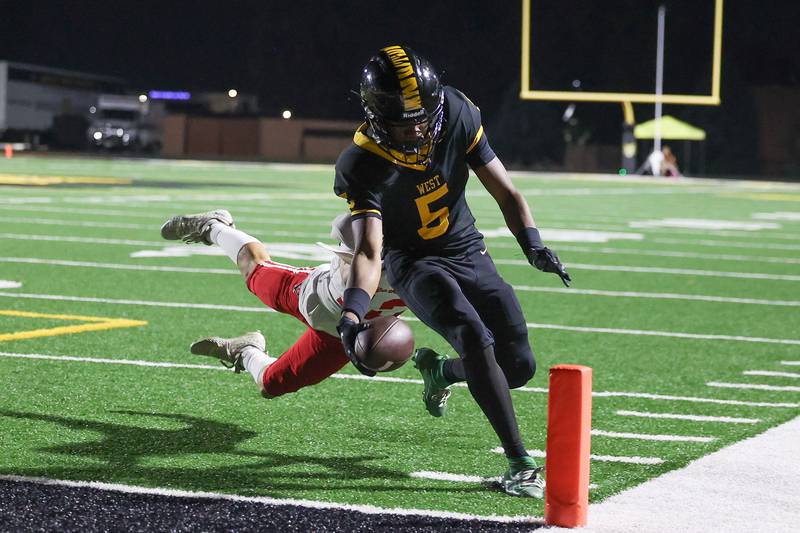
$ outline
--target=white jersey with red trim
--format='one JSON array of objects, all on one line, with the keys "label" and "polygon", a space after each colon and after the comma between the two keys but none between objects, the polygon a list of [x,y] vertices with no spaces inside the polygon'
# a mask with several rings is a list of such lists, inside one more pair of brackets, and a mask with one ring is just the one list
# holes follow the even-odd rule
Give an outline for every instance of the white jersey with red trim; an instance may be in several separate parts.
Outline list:
[{"label": "white jersey with red trim", "polygon": [[[341,317],[341,306],[350,266],[343,256],[353,253],[346,250],[335,250],[325,247],[336,253],[329,264],[321,265],[315,268],[301,285],[299,296],[299,310],[312,328],[338,337],[336,327]],[[406,310],[406,304],[395,292],[388,283],[383,271],[378,287],[372,299],[369,312],[364,317],[368,320],[382,316],[396,316]]]}]

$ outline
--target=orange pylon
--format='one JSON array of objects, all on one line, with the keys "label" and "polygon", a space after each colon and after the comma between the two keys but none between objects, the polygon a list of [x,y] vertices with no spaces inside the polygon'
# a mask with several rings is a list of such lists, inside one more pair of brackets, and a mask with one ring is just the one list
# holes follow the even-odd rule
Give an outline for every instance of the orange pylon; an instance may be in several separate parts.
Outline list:
[{"label": "orange pylon", "polygon": [[11,144],[10,143],[6,143],[4,152],[7,159],[9,159],[13,157],[13,148]]},{"label": "orange pylon", "polygon": [[581,527],[587,525],[590,460],[591,405],[592,401],[592,369],[586,366],[574,365],[556,365],[550,369],[548,408],[548,423],[546,453],[546,490],[544,516],[547,524],[570,528]]}]

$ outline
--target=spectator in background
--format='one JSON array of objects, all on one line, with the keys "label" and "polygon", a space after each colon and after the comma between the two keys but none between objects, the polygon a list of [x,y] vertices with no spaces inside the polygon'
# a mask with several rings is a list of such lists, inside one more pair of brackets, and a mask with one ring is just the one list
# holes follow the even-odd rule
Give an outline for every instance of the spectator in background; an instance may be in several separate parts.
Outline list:
[{"label": "spectator in background", "polygon": [[671,177],[677,177],[681,176],[677,163],[677,159],[669,146],[665,145],[662,150],[663,157],[661,163],[660,175]]}]

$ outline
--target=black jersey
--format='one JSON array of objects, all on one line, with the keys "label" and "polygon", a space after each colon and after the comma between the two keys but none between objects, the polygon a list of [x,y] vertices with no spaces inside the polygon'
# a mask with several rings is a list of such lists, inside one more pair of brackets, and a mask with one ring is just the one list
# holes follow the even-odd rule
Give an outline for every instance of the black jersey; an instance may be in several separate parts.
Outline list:
[{"label": "black jersey", "polygon": [[478,168],[490,162],[495,156],[483,131],[479,109],[462,93],[451,87],[444,87],[445,129],[427,167],[398,157],[375,143],[366,133],[367,125],[363,124],[356,131],[352,144],[337,159],[334,192],[347,200],[353,218],[373,216],[383,218],[384,248],[403,250],[419,255],[451,254],[466,250],[483,237],[474,226],[475,220],[465,200],[465,187],[469,176],[468,167]]}]

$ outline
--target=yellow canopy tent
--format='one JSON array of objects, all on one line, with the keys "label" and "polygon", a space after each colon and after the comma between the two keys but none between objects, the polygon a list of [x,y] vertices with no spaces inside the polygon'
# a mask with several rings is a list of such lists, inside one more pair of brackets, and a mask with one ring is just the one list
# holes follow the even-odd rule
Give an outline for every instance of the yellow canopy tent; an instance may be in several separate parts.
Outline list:
[{"label": "yellow canopy tent", "polygon": [[669,140],[682,140],[701,141],[706,139],[706,132],[702,129],[696,127],[665,114],[659,121],[655,119],[636,125],[634,129],[634,136],[638,139],[653,139],[655,135],[657,122],[660,122],[661,132],[661,138]]},{"label": "yellow canopy tent", "polygon": [[[634,126],[634,137],[638,140],[647,140],[655,138],[656,126],[660,121],[660,135],[662,140],[684,140],[683,161],[686,171],[689,171],[692,159],[691,141],[704,141],[706,138],[706,132],[702,129],[677,119],[669,115],[665,115],[659,120],[654,119]],[[704,145],[700,143],[700,161],[701,173],[704,171],[705,163]]]}]

